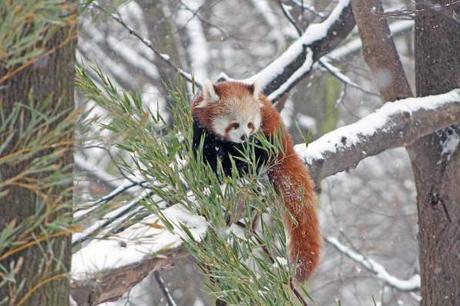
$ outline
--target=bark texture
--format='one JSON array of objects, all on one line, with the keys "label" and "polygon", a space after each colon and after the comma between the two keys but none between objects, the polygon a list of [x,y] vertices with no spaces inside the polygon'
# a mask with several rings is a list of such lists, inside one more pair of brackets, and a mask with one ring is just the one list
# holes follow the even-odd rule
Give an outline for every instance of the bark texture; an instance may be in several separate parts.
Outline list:
[{"label": "bark texture", "polygon": [[[4,249],[0,256],[0,265],[9,269],[12,264],[16,266],[16,283],[0,286],[0,300],[6,301],[8,305],[69,305],[69,284],[66,273],[70,267],[71,252],[70,245],[70,234],[61,234],[54,238],[44,236],[46,226],[59,218],[71,218],[70,206],[71,202],[70,194],[63,198],[62,194],[72,188],[66,180],[61,186],[44,189],[41,183],[42,174],[30,174],[24,179],[30,184],[5,184],[0,189],[3,194],[0,198],[0,231],[4,230],[6,225],[14,223],[18,226],[24,226],[19,230],[28,234],[22,236],[17,245]],[[46,44],[46,49],[52,51],[41,57],[34,63],[0,84],[0,107],[7,116],[17,103],[27,104],[32,99],[36,105],[48,100],[53,110],[72,111],[74,104],[74,95],[75,33],[66,27],[58,30]],[[0,163],[0,179],[3,183],[23,173],[32,163],[56,149],[50,148],[32,155],[27,161]],[[30,112],[24,111],[11,128],[12,138],[2,152],[3,157],[18,151],[16,145],[26,133],[31,117]],[[65,168],[67,173],[72,174],[72,134],[70,130],[64,141],[70,144],[61,153],[62,155],[54,165],[60,169]],[[41,130],[30,134],[31,138],[46,136],[46,130]],[[6,68],[0,65],[0,78],[7,74]],[[44,201],[39,192],[45,193],[48,201]],[[37,221],[36,216],[46,214],[45,218]],[[14,251],[16,246],[25,246],[21,251]],[[65,201],[67,205],[63,208],[58,204]],[[0,117],[0,125],[4,124],[4,117]],[[63,148],[60,144],[56,144],[59,149]],[[59,198],[63,201],[53,201]],[[36,230],[26,232],[32,228]],[[27,150],[25,145],[22,149]]]},{"label": "bark texture", "polygon": [[[422,305],[440,305],[451,306],[458,305],[460,298],[460,189],[458,183],[460,179],[460,152],[459,148],[448,158],[441,155],[443,143],[448,135],[448,131],[443,131],[419,139],[411,148],[410,152],[416,183],[419,226],[420,263],[422,287]],[[460,87],[460,24],[453,11],[459,12],[460,3],[451,0],[431,1],[428,6],[426,0],[417,0],[417,5],[415,29],[415,61],[417,95],[421,96],[434,94],[447,90]]]},{"label": "bark texture", "polygon": [[391,33],[383,12],[383,8],[380,0],[358,0],[352,2],[353,11],[360,35],[363,42],[362,50],[364,58],[371,71],[377,86],[385,101],[392,101],[412,96],[412,93],[393,40],[391,38]]},{"label": "bark texture", "polygon": [[[417,202],[418,210],[422,305],[457,305],[460,300],[460,263],[459,259],[460,249],[460,190],[458,183],[460,176],[460,156],[458,148],[451,156],[442,155],[443,146],[450,133],[454,133],[459,129],[450,129],[427,135],[407,147],[412,162],[417,192]],[[418,0],[416,10],[415,42],[416,74],[417,96],[433,95],[460,87],[460,24],[456,18],[460,4],[452,0],[432,1]],[[380,0],[355,0],[353,3],[357,22],[363,42],[363,50],[372,50],[372,46],[381,45],[381,49],[375,47],[373,52],[364,51],[366,60],[375,76],[378,72],[379,66],[398,74],[391,78],[390,86],[384,88],[380,87],[380,91],[387,101],[399,98],[399,93],[410,94],[410,89],[405,78],[403,70],[394,67],[400,66],[399,59],[390,36],[386,36],[386,20],[382,19],[372,20],[366,17],[375,7],[381,11]],[[397,65],[391,62],[398,61]]]}]

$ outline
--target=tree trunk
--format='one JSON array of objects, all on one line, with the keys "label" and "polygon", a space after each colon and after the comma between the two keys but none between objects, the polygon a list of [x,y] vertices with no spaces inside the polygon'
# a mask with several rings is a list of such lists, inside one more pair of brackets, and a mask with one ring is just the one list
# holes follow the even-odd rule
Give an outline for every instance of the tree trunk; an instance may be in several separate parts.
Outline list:
[{"label": "tree trunk", "polygon": [[[422,305],[459,305],[460,297],[460,224],[460,152],[459,148],[451,155],[442,155],[443,145],[450,136],[448,134],[458,133],[458,129],[450,129],[419,139],[410,149],[410,153],[416,182],[419,225],[419,234]],[[454,18],[454,9],[459,10],[460,4],[445,5],[453,1],[445,0],[428,2],[424,0],[417,0],[415,31],[415,62],[417,95],[422,96],[434,94],[460,87],[460,22]],[[430,5],[440,5],[437,9]]]},{"label": "tree trunk", "polygon": [[[47,147],[28,156],[21,160],[15,160],[13,156],[19,156],[44,138],[49,136],[61,121],[48,125],[44,124],[36,131],[27,130],[31,125],[32,120],[46,120],[42,117],[62,111],[65,117],[74,110],[74,74],[76,37],[74,28],[60,28],[45,44],[45,49],[51,51],[39,58],[36,62],[8,78],[0,85],[0,106],[4,116],[0,117],[0,126],[7,126],[0,133],[0,146],[7,144],[0,154],[0,234],[4,238],[10,225],[15,231],[6,242],[15,244],[6,244],[5,240],[0,241],[0,265],[0,304],[15,305],[29,305],[64,306],[69,304],[69,284],[67,274],[70,268],[71,250],[71,236],[68,228],[71,223],[71,208],[73,127],[71,121],[65,130],[59,132],[59,137]],[[22,108],[21,113],[14,122],[6,123],[5,119],[19,103],[33,106],[34,110]],[[11,181],[32,167],[36,167],[37,162],[47,163],[48,168],[32,173],[27,173],[22,179]],[[71,8],[69,3],[70,13],[65,15],[66,21],[76,23],[75,7]],[[8,70],[0,63],[0,79],[8,74]],[[39,109],[45,115],[38,119],[31,114]],[[8,280],[2,284],[7,273],[15,281]],[[11,156],[12,160],[2,163],[1,159]],[[13,136],[9,141],[5,141],[9,135]]]},{"label": "tree trunk", "polygon": [[[460,157],[459,150],[443,155],[443,146],[459,128],[454,128],[423,137],[407,148],[412,161],[417,191],[417,200],[419,220],[419,237],[422,305],[457,305],[460,300],[460,263],[459,259],[460,249],[460,189],[458,183],[460,176]],[[448,91],[460,87],[460,26],[453,12],[459,8],[459,3],[443,7],[449,0],[438,2],[440,6],[435,8],[431,3],[424,0],[418,0],[416,14],[415,44],[417,96],[425,96]],[[379,0],[355,0],[352,5],[363,42],[365,58],[375,77],[382,67],[391,73],[390,86],[380,88],[382,95],[388,100],[393,100],[411,93],[393,43],[388,35],[388,27],[385,19],[372,20],[372,12],[384,12]]]}]

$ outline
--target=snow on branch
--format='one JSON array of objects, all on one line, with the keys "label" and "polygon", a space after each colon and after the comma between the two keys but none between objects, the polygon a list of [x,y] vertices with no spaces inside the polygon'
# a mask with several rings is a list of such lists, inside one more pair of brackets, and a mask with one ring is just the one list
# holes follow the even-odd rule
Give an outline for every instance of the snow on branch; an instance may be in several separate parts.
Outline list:
[{"label": "snow on branch", "polygon": [[300,144],[296,146],[296,150],[309,166],[312,175],[316,182],[320,182],[324,178],[339,172],[356,167],[361,160],[367,157],[376,155],[388,149],[409,145],[417,139],[449,126],[460,122],[460,88],[443,94],[416,98],[409,98],[390,103],[386,103],[379,109],[373,113],[352,124],[337,129],[323,136],[309,144]]},{"label": "snow on branch", "polygon": [[[72,294],[72,298],[80,305],[88,305],[79,301],[92,301],[91,305],[120,298],[126,292],[153,271],[157,271],[174,265],[175,260],[188,254],[182,244],[183,240],[189,237],[183,230],[184,225],[196,241],[200,241],[208,229],[206,221],[202,216],[193,215],[183,206],[178,204],[162,209],[162,215],[171,221],[172,229],[167,228],[156,215],[151,214],[119,232],[107,236],[101,233],[72,256]],[[87,231],[74,238],[74,243],[86,237],[89,231],[95,232],[91,226]],[[133,201],[120,208],[121,210],[132,209]],[[97,226],[101,225],[96,221]]]},{"label": "snow on branch", "polygon": [[[298,40],[296,40],[289,48],[270,64],[258,73],[248,78],[238,81],[249,83],[253,83],[256,81],[260,84],[270,100],[275,101],[288,91],[311,71],[314,63],[320,58],[332,49],[350,33],[355,24],[353,14],[351,8],[350,0],[339,0],[339,3],[329,15],[327,19],[320,23],[310,25]],[[218,80],[232,80],[231,78],[222,73]]]},{"label": "snow on branch", "polygon": [[369,271],[373,273],[379,279],[383,281],[388,285],[398,290],[403,291],[415,291],[420,289],[420,275],[417,274],[412,276],[409,280],[402,280],[390,274],[386,271],[385,267],[373,260],[359,253],[354,251],[348,247],[342,244],[337,238],[333,237],[325,237],[324,239],[336,249],[336,250],[350,258],[352,260],[358,263]]},{"label": "snow on branch", "polygon": [[126,292],[150,274],[151,272],[173,267],[175,262],[180,258],[187,256],[189,254],[183,246],[178,247],[169,249],[169,250],[156,256],[146,256],[142,259],[136,262],[111,268],[107,270],[99,271],[90,277],[72,281],[71,286],[71,298],[79,305],[96,305],[104,302],[118,300]]}]

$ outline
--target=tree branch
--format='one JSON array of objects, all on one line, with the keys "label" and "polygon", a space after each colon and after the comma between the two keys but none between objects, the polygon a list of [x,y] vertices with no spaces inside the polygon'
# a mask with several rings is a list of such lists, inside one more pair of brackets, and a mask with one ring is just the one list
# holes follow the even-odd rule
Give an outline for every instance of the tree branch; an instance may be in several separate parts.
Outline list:
[{"label": "tree branch", "polygon": [[159,286],[161,291],[162,291],[163,295],[167,301],[168,306],[178,306],[170,293],[168,288],[166,286],[158,270],[154,271],[154,276]]},{"label": "tree branch", "polygon": [[[332,75],[346,86],[349,86],[359,90],[367,94],[374,95],[379,95],[366,90],[350,80],[348,77],[341,73],[339,69],[335,67],[331,64],[329,62],[326,58],[320,58],[318,61],[319,65],[321,66]],[[279,4],[282,11],[284,15],[288,20],[291,25],[295,28],[297,32],[299,37],[303,35],[301,30],[293,18],[284,6],[281,0],[278,0]]]},{"label": "tree branch", "polygon": [[402,280],[390,274],[386,271],[385,267],[371,259],[363,255],[352,250],[348,247],[342,244],[337,238],[333,237],[324,237],[325,241],[331,245],[339,252],[345,255],[354,261],[358,263],[369,271],[373,273],[379,279],[385,282],[389,286],[401,291],[415,291],[420,289],[420,275],[417,274],[412,276],[409,280]]},{"label": "tree branch", "polygon": [[373,113],[352,124],[337,129],[321,137],[307,146],[302,144],[296,146],[296,150],[309,166],[311,173],[317,184],[324,178],[345,170],[356,167],[361,160],[367,157],[376,155],[388,149],[409,145],[419,138],[460,122],[460,89],[456,89],[447,93],[419,98],[409,98],[386,104]]},{"label": "tree branch", "polygon": [[382,16],[383,8],[380,0],[357,0],[352,2],[355,18],[361,38],[363,42],[363,52],[364,58],[370,69],[381,94],[385,101],[389,101],[404,98],[411,97],[412,93],[393,40],[391,34],[388,24],[384,16]]},{"label": "tree branch", "polygon": [[[264,93],[268,96],[271,101],[275,101],[288,91],[311,72],[314,63],[320,58],[340,43],[351,31],[355,24],[351,7],[350,0],[340,0],[338,4],[328,17],[322,23],[310,25],[300,38],[295,41],[286,51],[264,69],[251,77],[239,81],[249,83],[259,82],[263,89]],[[222,73],[219,78],[218,81],[231,80],[235,80]]]},{"label": "tree branch", "polygon": [[149,190],[145,190],[134,199],[130,201],[122,206],[108,213],[103,217],[99,220],[93,222],[93,224],[81,232],[73,234],[72,239],[72,246],[75,247],[79,246],[80,244],[89,239],[97,234],[103,229],[112,224],[115,220],[120,221],[119,219],[126,216],[128,214],[132,214],[138,212],[143,206],[139,204],[143,200],[153,195],[153,192]]},{"label": "tree branch", "polygon": [[94,305],[105,302],[117,300],[127,291],[133,287],[152,272],[174,267],[174,262],[178,259],[189,255],[183,246],[168,250],[163,254],[151,257],[146,256],[142,261],[106,271],[100,271],[94,274],[91,278],[83,280],[73,281],[71,285],[71,296],[76,301],[79,306],[86,305]]}]

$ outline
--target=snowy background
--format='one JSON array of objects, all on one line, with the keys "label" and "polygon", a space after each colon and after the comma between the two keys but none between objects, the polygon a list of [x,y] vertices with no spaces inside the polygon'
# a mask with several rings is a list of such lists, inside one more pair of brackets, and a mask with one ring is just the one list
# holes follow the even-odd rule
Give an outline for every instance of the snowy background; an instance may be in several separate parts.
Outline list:
[{"label": "snowy background", "polygon": [[[184,71],[191,72],[196,80],[217,79],[223,72],[232,78],[245,79],[260,71],[283,52],[299,36],[285,16],[277,0],[260,0],[156,1],[140,0],[135,1],[100,1],[82,17],[77,58],[81,63],[96,64],[111,77],[119,87],[141,93],[144,104],[168,117],[166,107],[171,101],[167,89],[176,86],[182,86],[176,71],[167,65],[142,42],[131,34],[110,16],[113,13],[159,51]],[[321,183],[320,216],[323,236],[337,238],[352,251],[364,255],[384,267],[389,274],[401,280],[408,280],[418,273],[417,231],[414,183],[407,153],[402,149],[395,149],[365,160],[356,169],[327,178]],[[316,138],[338,127],[355,122],[382,105],[383,101],[375,94],[378,90],[368,71],[361,54],[359,39],[355,30],[352,35],[325,59],[335,72],[335,76],[317,64],[311,76],[297,84],[291,92],[282,113],[285,124],[289,127],[297,143],[304,142],[304,135],[309,132]],[[334,305],[338,299],[344,305],[373,305],[373,298],[378,305],[418,305],[418,293],[394,289],[325,240],[321,265],[309,287],[317,305]],[[160,226],[152,226],[150,231],[139,235],[134,227],[108,241],[93,240],[74,255],[72,268],[75,278],[84,277],[85,273],[136,261],[144,255],[166,247],[174,248],[180,243],[180,237],[169,233]],[[112,158],[124,153],[112,150],[109,155],[101,146],[101,139],[110,144],[111,134],[93,135],[89,132],[80,137],[82,145],[76,156],[78,175],[76,204],[82,207],[129,183],[112,163]],[[175,263],[175,267],[161,272],[164,283],[178,305],[211,305],[202,283],[202,276],[190,257],[184,257]],[[284,7],[304,30],[310,23],[322,21],[338,3],[323,0],[311,1],[283,1]],[[409,79],[413,86],[413,54],[410,16],[397,16],[389,19],[399,53]],[[122,300],[105,305],[167,305],[153,273],[125,295]],[[179,207],[173,206],[166,211],[179,220],[188,220],[198,238],[206,229],[204,220],[191,220]],[[122,208],[143,194],[134,187],[128,189],[119,201]],[[410,5],[411,1],[383,1],[387,11]],[[95,115],[102,115],[106,111],[89,103],[84,105]],[[117,254],[119,247],[133,243],[130,254]],[[145,241],[133,241],[129,235],[144,236]],[[85,224],[86,232],[98,224]],[[160,224],[153,217],[147,223]],[[85,231],[73,239],[84,238]]]}]

